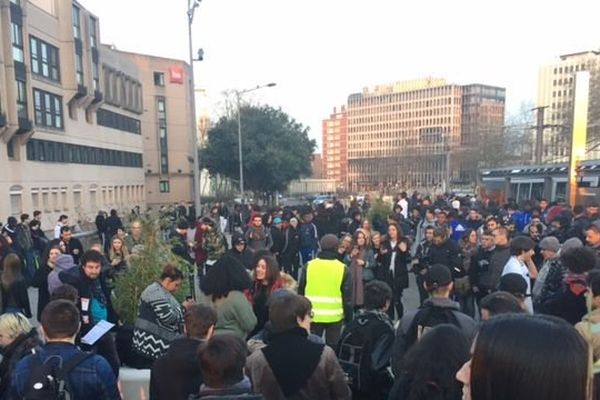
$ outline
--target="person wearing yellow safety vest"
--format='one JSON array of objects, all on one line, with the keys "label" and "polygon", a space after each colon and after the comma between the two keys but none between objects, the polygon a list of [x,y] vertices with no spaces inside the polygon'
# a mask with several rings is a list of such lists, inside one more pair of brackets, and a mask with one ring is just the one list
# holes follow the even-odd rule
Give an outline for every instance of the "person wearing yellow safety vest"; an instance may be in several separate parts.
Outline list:
[{"label": "person wearing yellow safety vest", "polygon": [[310,261],[306,266],[300,277],[298,293],[308,298],[311,302],[314,315],[311,326],[311,332],[321,337],[325,332],[325,341],[328,346],[335,348],[339,339],[343,322],[350,322],[352,318],[352,280],[351,273],[347,266],[338,260],[337,249],[339,245],[339,239],[334,234],[328,234],[321,237],[320,244],[321,250],[316,259]]}]

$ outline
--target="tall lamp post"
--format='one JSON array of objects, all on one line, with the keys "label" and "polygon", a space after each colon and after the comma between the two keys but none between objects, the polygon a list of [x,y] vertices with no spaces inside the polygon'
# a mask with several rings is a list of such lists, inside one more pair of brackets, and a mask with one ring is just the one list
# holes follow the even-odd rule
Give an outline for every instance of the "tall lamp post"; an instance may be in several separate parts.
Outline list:
[{"label": "tall lamp post", "polygon": [[188,0],[188,8],[187,12],[188,20],[188,34],[189,56],[190,71],[191,115],[191,140],[193,155],[193,173],[192,194],[196,211],[196,215],[200,215],[201,211],[201,195],[199,159],[198,150],[198,145],[196,113],[195,93],[194,72],[194,61],[202,61],[203,57],[203,49],[198,50],[197,58],[194,58],[192,43],[192,25],[196,8],[198,7],[201,0]]},{"label": "tall lamp post", "polygon": [[238,145],[239,167],[239,178],[240,194],[242,203],[244,203],[244,188],[243,165],[242,142],[241,108],[241,99],[242,95],[250,92],[258,90],[263,88],[272,87],[276,86],[276,83],[269,83],[267,84],[259,85],[253,88],[242,90],[237,90],[235,91],[237,103],[237,111],[238,133]]}]

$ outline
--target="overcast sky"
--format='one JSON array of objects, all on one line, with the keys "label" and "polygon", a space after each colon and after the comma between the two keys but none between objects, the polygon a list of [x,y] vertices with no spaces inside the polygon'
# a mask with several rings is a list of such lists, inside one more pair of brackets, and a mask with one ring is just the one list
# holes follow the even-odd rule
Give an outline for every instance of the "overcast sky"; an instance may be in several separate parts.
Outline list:
[{"label": "overcast sky", "polygon": [[[445,78],[458,84],[481,83],[507,87],[507,111],[516,111],[521,101],[535,101],[538,66],[555,60],[560,54],[600,48],[600,0],[547,1],[510,0],[498,1],[473,0],[435,1],[379,0],[364,1],[346,0],[203,0],[197,9],[193,29],[193,47],[205,49],[205,60],[195,66],[196,86],[207,90],[210,110],[213,115],[225,89],[243,89],[274,81],[278,85],[252,94],[253,100],[280,107],[297,120],[311,128],[310,136],[320,141],[322,119],[327,118],[333,107],[345,103],[348,95],[370,85],[431,76]],[[188,60],[186,0],[79,0],[83,5],[100,18],[101,42],[116,45],[118,49]]]}]

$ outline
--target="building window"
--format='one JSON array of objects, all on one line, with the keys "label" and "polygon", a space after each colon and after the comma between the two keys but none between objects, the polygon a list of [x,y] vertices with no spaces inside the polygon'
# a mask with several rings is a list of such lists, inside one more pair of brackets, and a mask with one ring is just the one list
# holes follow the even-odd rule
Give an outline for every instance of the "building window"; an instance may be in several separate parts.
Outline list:
[{"label": "building window", "polygon": [[83,70],[83,58],[81,54],[75,54],[76,79],[79,86],[80,85],[84,85]]},{"label": "building window", "polygon": [[19,216],[22,212],[22,197],[20,192],[11,192],[10,195],[10,199],[11,215],[15,216]]},{"label": "building window", "polygon": [[31,189],[32,207],[34,209],[39,209],[40,207],[39,200],[40,202],[39,189],[37,188],[33,188]]},{"label": "building window", "polygon": [[36,125],[59,129],[63,129],[63,116],[62,97],[54,94],[36,89],[33,90],[34,97],[35,119]]},{"label": "building window", "polygon": [[82,204],[82,200],[81,191],[79,190],[74,190],[73,193],[73,204],[76,211],[79,211],[81,208]]},{"label": "building window", "polygon": [[81,39],[81,25],[80,14],[80,10],[77,6],[73,6],[72,9],[72,18],[73,34],[74,38],[79,39]]},{"label": "building window", "polygon": [[165,86],[165,84],[164,73],[160,72],[154,72],[154,82],[155,86]]},{"label": "building window", "polygon": [[34,74],[39,75],[57,82],[60,81],[59,70],[59,53],[58,48],[32,36],[30,37],[31,67]]},{"label": "building window", "polygon": [[110,149],[91,147],[58,142],[35,139],[31,139],[27,142],[26,149],[26,153],[28,161],[36,161],[98,165],[127,167],[142,168],[142,154]]},{"label": "building window", "polygon": [[69,209],[68,206],[68,200],[67,189],[68,188],[65,187],[61,188],[61,193],[60,197],[63,209],[63,210],[67,211]]},{"label": "building window", "polygon": [[166,116],[166,102],[164,97],[157,97],[158,120],[160,135],[159,139],[160,149],[160,174],[168,174],[169,169],[168,146],[168,134]]},{"label": "building window", "polygon": [[166,181],[159,181],[159,189],[160,193],[169,193],[170,191],[170,185],[168,180]]},{"label": "building window", "polygon": [[17,113],[19,119],[28,119],[27,102],[26,82],[19,80],[15,80],[16,87],[16,91]]},{"label": "building window", "polygon": [[15,159],[15,147],[14,138],[12,138],[7,144],[7,155],[8,159],[13,160]]},{"label": "building window", "polygon": [[95,189],[90,189],[90,207],[91,205],[92,209],[95,209],[97,205],[97,190]]},{"label": "building window", "polygon": [[42,203],[44,211],[49,212],[50,210],[49,191],[49,189],[47,188],[43,188],[42,191]]},{"label": "building window", "polygon": [[58,212],[61,211],[58,194],[58,188],[53,188],[52,191],[52,206],[54,210],[54,211]]},{"label": "building window", "polygon": [[99,90],[99,67],[97,62],[93,62],[92,65],[93,88],[95,92]]},{"label": "building window", "polygon": [[90,47],[95,48],[97,48],[97,22],[95,18],[90,16],[89,21],[89,25],[90,43]]},{"label": "building window", "polygon": [[99,109],[97,112],[97,125],[103,126],[119,130],[136,134],[141,134],[141,125],[140,120],[132,118],[127,116],[103,109]]},{"label": "building window", "polygon": [[13,53],[13,60],[19,62],[24,63],[23,37],[22,30],[22,26],[15,22],[11,22],[11,33]]}]

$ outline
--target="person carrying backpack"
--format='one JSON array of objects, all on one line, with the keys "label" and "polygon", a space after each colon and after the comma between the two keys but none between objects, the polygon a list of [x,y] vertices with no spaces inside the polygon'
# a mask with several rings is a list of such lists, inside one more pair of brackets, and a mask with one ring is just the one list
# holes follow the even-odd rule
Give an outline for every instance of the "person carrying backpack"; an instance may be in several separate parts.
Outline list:
[{"label": "person carrying backpack", "polygon": [[392,290],[388,284],[374,279],[365,285],[364,296],[364,307],[345,328],[338,345],[337,356],[341,366],[348,377],[354,400],[386,400],[394,380],[389,371],[394,335],[393,324],[387,312],[392,300]]},{"label": "person carrying backpack", "polygon": [[117,400],[121,399],[117,386],[116,377],[107,361],[103,357],[89,353],[84,353],[73,344],[79,331],[80,323],[80,316],[77,307],[71,302],[67,300],[56,300],[51,302],[44,308],[41,318],[42,331],[46,339],[46,343],[39,352],[25,357],[16,366],[11,386],[11,398],[29,400],[76,400],[80,399],[91,400]]},{"label": "person carrying backpack", "polygon": [[441,264],[433,264],[426,275],[424,285],[430,296],[419,309],[404,315],[398,327],[393,348],[392,361],[392,371],[396,377],[400,372],[400,361],[409,348],[433,327],[440,324],[451,324],[457,326],[469,341],[475,336],[476,325],[473,319],[460,311],[460,307],[458,303],[451,300],[450,297],[453,287],[452,275],[449,268]]}]

